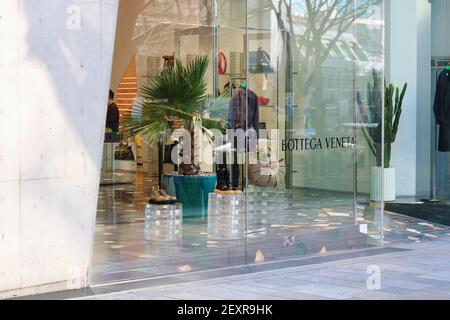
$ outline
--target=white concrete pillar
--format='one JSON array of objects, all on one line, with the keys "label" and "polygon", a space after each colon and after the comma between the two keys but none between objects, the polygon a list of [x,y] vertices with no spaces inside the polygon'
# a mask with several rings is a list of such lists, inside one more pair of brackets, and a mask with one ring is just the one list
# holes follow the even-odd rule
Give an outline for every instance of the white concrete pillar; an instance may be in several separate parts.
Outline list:
[{"label": "white concrete pillar", "polygon": [[387,66],[386,75],[387,81],[401,87],[407,81],[408,89],[404,104],[404,109],[396,142],[393,146],[391,165],[397,169],[397,196],[414,196],[420,193],[427,194],[429,190],[430,166],[431,102],[431,67],[431,6],[428,0],[386,0],[386,7],[388,19],[386,28],[387,36],[387,51],[386,58]]},{"label": "white concrete pillar", "polygon": [[0,103],[0,298],[17,294],[27,294],[69,289],[86,285],[93,244],[102,152],[103,136],[114,46],[118,5],[118,0],[1,0],[0,5]]}]

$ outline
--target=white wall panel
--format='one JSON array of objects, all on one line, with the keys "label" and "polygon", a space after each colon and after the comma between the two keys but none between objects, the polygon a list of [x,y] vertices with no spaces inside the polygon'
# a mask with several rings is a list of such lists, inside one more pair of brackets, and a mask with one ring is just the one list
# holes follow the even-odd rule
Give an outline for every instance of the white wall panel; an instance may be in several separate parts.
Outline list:
[{"label": "white wall panel", "polygon": [[13,181],[11,182],[0,182],[0,289],[12,289],[19,288],[21,284],[21,275],[19,271],[21,266],[20,243],[21,245],[20,232],[19,199],[19,181]]},{"label": "white wall panel", "polygon": [[[0,51],[0,171],[0,297],[14,294],[14,290],[24,294],[56,289],[65,289],[65,283],[76,275],[82,285],[86,283],[93,242],[97,200],[100,176],[103,133],[112,63],[119,0],[2,0],[0,4],[0,43],[9,49]],[[77,25],[78,12],[80,19],[79,29]]]},{"label": "white wall panel", "polygon": [[[17,180],[19,175],[18,128],[18,74],[17,70],[18,60],[18,54],[17,50],[6,50],[6,48],[17,48],[17,28],[11,27],[17,23],[18,15],[13,1],[0,1],[0,98],[0,181],[10,181]],[[9,14],[2,14],[2,12],[8,12]]]},{"label": "white wall panel", "polygon": [[391,165],[397,169],[397,196],[403,196],[425,195],[427,191],[427,184],[429,180],[429,157],[430,153],[429,144],[431,131],[430,127],[431,107],[429,102],[431,70],[430,71],[431,51],[430,29],[431,25],[431,6],[427,0],[390,0],[386,2],[390,18],[387,29],[389,33],[389,49],[387,56],[389,68],[387,81],[401,87],[406,81],[408,85],[408,90],[404,101],[403,112],[396,143],[392,146],[392,158]]}]

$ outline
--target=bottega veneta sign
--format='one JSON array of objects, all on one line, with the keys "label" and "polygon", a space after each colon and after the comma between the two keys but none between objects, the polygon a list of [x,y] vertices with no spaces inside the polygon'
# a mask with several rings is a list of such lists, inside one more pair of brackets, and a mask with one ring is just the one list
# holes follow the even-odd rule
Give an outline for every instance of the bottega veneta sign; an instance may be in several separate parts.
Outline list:
[{"label": "bottega veneta sign", "polygon": [[300,151],[332,149],[346,149],[353,148],[355,144],[355,137],[328,137],[326,138],[304,138],[284,140],[282,142],[282,151]]}]

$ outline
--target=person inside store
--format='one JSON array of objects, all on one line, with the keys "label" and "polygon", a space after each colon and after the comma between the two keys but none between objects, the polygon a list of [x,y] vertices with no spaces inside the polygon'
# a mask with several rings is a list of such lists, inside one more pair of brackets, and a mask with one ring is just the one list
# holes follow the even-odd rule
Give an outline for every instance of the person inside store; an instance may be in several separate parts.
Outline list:
[{"label": "person inside store", "polygon": [[111,89],[109,92],[109,98],[107,114],[106,127],[107,132],[112,133],[118,133],[119,131],[119,126],[120,116],[118,108],[115,102],[114,101],[115,94]]}]

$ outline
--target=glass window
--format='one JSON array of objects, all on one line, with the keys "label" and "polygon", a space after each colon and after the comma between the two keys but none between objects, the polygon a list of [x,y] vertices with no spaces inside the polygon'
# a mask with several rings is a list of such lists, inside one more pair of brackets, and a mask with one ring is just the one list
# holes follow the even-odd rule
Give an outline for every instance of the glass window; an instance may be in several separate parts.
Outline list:
[{"label": "glass window", "polygon": [[[383,11],[383,2],[375,0],[333,1],[295,0],[236,0],[174,1],[160,0],[142,8],[122,5],[119,20],[112,88],[119,88],[119,106],[126,120],[122,127],[142,162],[142,172],[137,173],[136,183],[131,187],[120,186],[102,190],[99,212],[112,212],[113,218],[100,215],[99,223],[115,224],[135,253],[124,257],[110,249],[107,269],[101,265],[106,259],[98,259],[94,267],[95,279],[104,279],[103,269],[116,274],[126,268],[137,270],[132,277],[164,275],[246,264],[266,262],[326,253],[330,251],[363,248],[380,243],[382,235],[382,197],[371,203],[369,193],[381,194],[382,177],[383,123],[379,121],[382,113],[384,48],[383,37],[384,25],[370,13]],[[147,206],[146,196],[155,197],[156,186],[175,197],[182,206]],[[139,197],[140,201],[135,210],[146,211],[145,219],[127,219],[127,205],[121,202],[127,194]],[[104,238],[100,235],[97,239],[97,249],[101,252]]]}]

